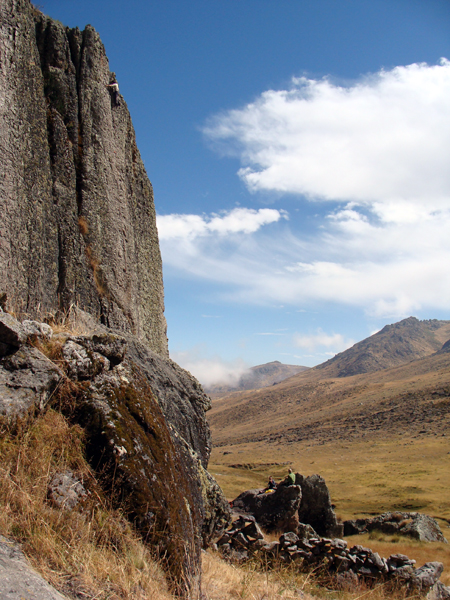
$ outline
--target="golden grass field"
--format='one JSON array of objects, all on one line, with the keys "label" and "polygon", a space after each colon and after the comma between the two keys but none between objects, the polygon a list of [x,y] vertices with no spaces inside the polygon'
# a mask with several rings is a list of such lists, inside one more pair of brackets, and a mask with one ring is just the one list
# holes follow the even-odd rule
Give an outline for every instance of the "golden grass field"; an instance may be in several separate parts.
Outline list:
[{"label": "golden grass field", "polygon": [[[450,540],[450,353],[428,357],[389,369],[348,377],[322,377],[323,370],[315,369],[302,373],[269,388],[237,393],[214,400],[209,416],[214,445],[209,468],[230,501],[246,489],[265,487],[270,474],[279,480],[286,476],[288,467],[306,476],[316,473],[323,476],[328,486],[337,517],[341,520],[377,515],[387,511],[421,512],[436,518],[445,537]],[[419,566],[431,560],[442,561],[445,567],[442,582],[450,585],[450,544],[418,542],[372,534],[349,539],[349,543],[366,545],[384,556],[399,552],[414,558]]]},{"label": "golden grass field", "polygon": [[[209,468],[230,500],[246,489],[265,487],[269,474],[279,480],[285,476],[289,466],[306,476],[317,473],[323,476],[328,486],[337,517],[341,520],[379,514],[390,510],[415,511],[426,513],[437,519],[445,537],[450,541],[450,446],[448,437],[407,437],[400,434],[386,439],[380,434],[369,439],[321,443],[305,442],[285,444],[281,442],[273,443],[257,442],[218,447],[213,449]],[[373,534],[371,540],[367,535],[348,538],[349,546],[358,543],[369,547],[385,556],[399,552],[414,558],[419,566],[430,560],[437,560],[444,563],[445,569],[441,580],[450,585],[450,544],[417,542],[405,538],[399,539],[388,536],[380,536],[377,540]],[[242,465],[236,468],[231,465]]]}]

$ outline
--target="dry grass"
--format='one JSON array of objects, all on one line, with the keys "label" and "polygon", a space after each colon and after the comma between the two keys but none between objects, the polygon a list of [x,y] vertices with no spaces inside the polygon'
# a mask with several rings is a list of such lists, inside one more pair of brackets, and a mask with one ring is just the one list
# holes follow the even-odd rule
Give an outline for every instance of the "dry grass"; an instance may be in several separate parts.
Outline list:
[{"label": "dry grass", "polygon": [[[111,509],[103,497],[94,477],[83,456],[83,434],[79,426],[70,426],[61,414],[50,410],[37,419],[30,428],[13,432],[4,431],[0,443],[0,533],[21,543],[24,551],[35,568],[54,586],[69,595],[82,593],[84,597],[98,600],[109,599],[172,600],[162,570],[119,511]],[[71,469],[82,480],[90,494],[81,509],[62,510],[51,505],[47,497],[49,482],[54,474]]]},{"label": "dry grass", "polygon": [[310,579],[305,575],[286,568],[282,570],[264,568],[264,565],[251,563],[244,566],[236,566],[226,562],[213,552],[206,552],[203,556],[203,590],[208,600],[293,600],[300,597],[309,598]]},{"label": "dry grass", "polygon": [[[446,437],[409,437],[402,435],[387,437],[379,435],[356,440],[339,440],[323,444],[301,442],[288,444],[257,442],[213,449],[210,465],[210,470],[217,479],[228,498],[232,499],[245,489],[264,487],[270,474],[280,479],[286,475],[287,466],[282,463],[289,462],[294,470],[306,475],[318,473],[325,478],[337,513],[343,520],[392,510],[419,511],[438,518],[446,536],[450,537],[446,520],[450,520],[450,501],[448,495],[450,484],[450,440]],[[253,469],[233,468],[229,465],[238,463],[257,463]],[[264,465],[269,462],[279,462],[278,466],[270,467]]]},{"label": "dry grass", "polygon": [[411,600],[414,596],[409,596],[406,588],[394,588],[391,583],[382,582],[374,585],[370,585],[363,583],[352,589],[340,590],[335,589],[335,583],[329,575],[314,571],[307,573],[301,572],[295,564],[286,565],[282,564],[269,566],[256,562],[250,562],[244,565],[233,565],[224,561],[215,553],[207,551],[203,556],[203,591],[207,600],[312,600],[316,598],[335,600],[358,600],[365,598],[372,600]]}]

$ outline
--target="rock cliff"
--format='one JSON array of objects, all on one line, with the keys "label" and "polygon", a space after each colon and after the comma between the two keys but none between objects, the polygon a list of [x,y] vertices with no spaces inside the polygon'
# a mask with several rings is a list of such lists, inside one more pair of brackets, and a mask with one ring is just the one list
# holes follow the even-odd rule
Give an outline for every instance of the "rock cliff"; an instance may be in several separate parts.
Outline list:
[{"label": "rock cliff", "polygon": [[152,187],[148,179],[136,145],[134,129],[125,101],[120,97],[118,106],[108,87],[112,77],[104,48],[96,31],[89,25],[82,31],[68,28],[44,16],[26,0],[0,0],[1,31],[0,40],[0,195],[0,289],[8,294],[8,305],[16,312],[33,316],[37,313],[63,311],[74,305],[90,313],[106,326],[132,333],[147,343],[155,353],[168,356],[163,300],[162,267],[155,218]]},{"label": "rock cliff", "polygon": [[[124,99],[108,85],[115,80],[97,32],[89,25],[84,31],[68,28],[46,17],[27,0],[0,0],[0,325],[0,420],[9,426],[15,419],[26,420],[51,407],[84,428],[88,458],[111,494],[164,560],[177,593],[194,598],[200,598],[201,547],[207,545],[229,521],[229,506],[214,478],[206,471],[210,452],[210,432],[204,416],[211,404],[197,380],[169,359],[163,301],[162,267],[156,225],[152,189],[137,148],[131,119]],[[43,316],[68,315],[82,319],[85,335],[63,334],[54,337],[50,326],[32,319]],[[21,323],[3,309],[20,316]]]}]

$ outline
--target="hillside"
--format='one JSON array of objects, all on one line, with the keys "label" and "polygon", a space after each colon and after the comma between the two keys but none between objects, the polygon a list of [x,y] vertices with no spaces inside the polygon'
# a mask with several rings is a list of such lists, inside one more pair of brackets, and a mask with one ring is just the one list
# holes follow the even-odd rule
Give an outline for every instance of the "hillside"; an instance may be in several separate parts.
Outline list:
[{"label": "hillside", "polygon": [[239,381],[235,385],[217,384],[209,387],[205,387],[205,391],[213,398],[218,398],[227,394],[234,392],[257,389],[271,386],[284,380],[298,373],[308,370],[308,367],[284,364],[278,361],[274,361],[265,364],[252,367],[240,377]]},{"label": "hillside", "polygon": [[[416,430],[423,429],[422,418],[425,413],[440,431],[445,429],[447,408],[444,400],[450,393],[450,353],[439,350],[450,335],[450,323],[446,321],[420,321],[411,317],[384,329],[323,364],[296,375],[270,388],[237,393],[214,400],[208,416],[216,446],[246,440],[276,439],[291,440],[320,438],[327,439],[331,436],[348,435],[350,430],[356,435],[365,435],[368,431],[395,428],[400,426]],[[345,377],[344,372],[359,372]]]},{"label": "hillside", "polygon": [[[446,529],[450,521],[450,503],[447,498],[450,481],[450,354],[447,342],[436,352],[430,351],[447,336],[449,322],[419,322],[408,319],[385,329],[324,364],[294,376],[270,388],[236,393],[214,400],[208,416],[214,445],[210,467],[229,500],[235,498],[242,489],[264,487],[270,474],[279,480],[285,477],[288,465],[306,476],[317,473],[323,476],[329,486],[332,499],[341,518],[357,518],[393,510],[419,510],[439,518]],[[368,355],[383,357],[386,362],[400,359],[399,347],[410,351],[403,353],[405,363],[389,368],[348,376],[339,376],[347,365],[369,366],[357,352],[358,347]],[[427,356],[414,360],[410,358],[413,352],[429,352]],[[396,346],[392,341],[401,337],[400,343]]]}]

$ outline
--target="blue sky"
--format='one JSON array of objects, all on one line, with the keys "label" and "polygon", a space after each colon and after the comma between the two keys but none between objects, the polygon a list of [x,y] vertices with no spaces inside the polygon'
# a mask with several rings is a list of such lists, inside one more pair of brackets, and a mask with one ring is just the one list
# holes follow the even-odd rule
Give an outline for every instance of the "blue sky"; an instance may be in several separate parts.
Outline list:
[{"label": "blue sky", "polygon": [[42,11],[72,27],[92,24],[100,34],[132,116],[141,154],[154,189],[164,267],[166,313],[171,356],[207,384],[219,379],[232,380],[247,367],[271,361],[314,366],[391,322],[413,315],[421,319],[450,319],[450,283],[447,272],[450,255],[450,63],[450,1],[444,0],[172,0],[149,1],[51,0],[39,5]]}]

